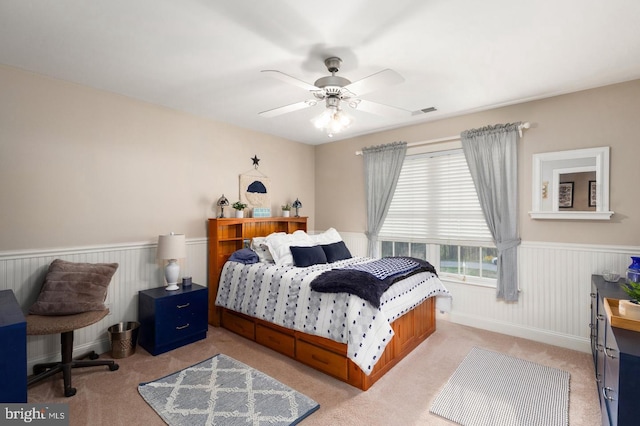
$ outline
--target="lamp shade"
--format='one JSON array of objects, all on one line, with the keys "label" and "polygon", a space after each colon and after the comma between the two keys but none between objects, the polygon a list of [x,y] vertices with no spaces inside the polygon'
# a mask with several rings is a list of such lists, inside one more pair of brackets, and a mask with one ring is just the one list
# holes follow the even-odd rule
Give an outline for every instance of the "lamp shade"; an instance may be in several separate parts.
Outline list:
[{"label": "lamp shade", "polygon": [[160,235],[158,240],[157,257],[159,259],[177,259],[186,257],[186,242],[184,234],[176,234],[172,233],[167,235]]},{"label": "lamp shade", "polygon": [[302,207],[302,203],[300,202],[298,198],[295,198],[297,199],[293,202],[292,207],[295,208],[296,213],[295,216],[295,217],[299,217],[299,212],[298,210]]},{"label": "lamp shade", "polygon": [[218,199],[217,204],[218,206],[225,207],[230,205],[230,204],[227,198],[223,195]]},{"label": "lamp shade", "polygon": [[221,211],[220,216],[218,217],[223,218],[224,216],[224,207],[226,207],[230,205],[230,203],[228,199],[222,193],[222,195],[218,200],[216,203],[216,205],[220,207]]}]

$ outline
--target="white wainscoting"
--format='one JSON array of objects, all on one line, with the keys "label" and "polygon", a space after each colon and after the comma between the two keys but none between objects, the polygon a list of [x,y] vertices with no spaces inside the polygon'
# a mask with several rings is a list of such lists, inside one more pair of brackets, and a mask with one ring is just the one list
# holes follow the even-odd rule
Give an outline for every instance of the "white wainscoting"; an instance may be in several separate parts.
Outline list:
[{"label": "white wainscoting", "polygon": [[[589,337],[591,274],[600,274],[604,269],[617,270],[623,277],[631,261],[630,256],[640,255],[640,247],[587,245],[532,242],[523,241],[518,250],[520,299],[517,303],[506,303],[495,299],[495,288],[474,285],[442,279],[445,285],[453,295],[452,311],[442,317],[453,322],[585,352],[590,352]],[[352,233],[340,233],[354,255],[366,255],[366,238],[364,234]]]},{"label": "white wainscoting", "polygon": [[[24,313],[36,299],[50,263],[57,258],[75,262],[106,263],[118,263],[119,267],[109,286],[106,304],[110,310],[110,314],[98,323],[76,331],[74,335],[74,357],[93,350],[99,353],[110,351],[110,343],[107,330],[109,326],[125,321],[137,321],[137,309],[138,291],[158,287],[164,285],[163,263],[155,258],[157,243],[130,243],[117,245],[10,252],[0,252],[0,290],[12,289]],[[181,276],[192,276],[193,282],[207,286],[207,238],[187,240],[187,258],[181,261]],[[60,335],[49,335],[45,336],[27,336],[27,362],[28,372],[35,363],[57,361],[60,357]]]},{"label": "white wainscoting", "polygon": [[359,256],[366,257],[368,248],[368,241],[365,234],[361,233],[345,232],[340,231],[340,234],[352,255],[353,256]]},{"label": "white wainscoting", "polygon": [[[640,247],[627,247],[523,242],[519,249],[519,269],[521,296],[518,303],[506,303],[495,300],[495,289],[450,281],[442,280],[453,295],[452,312],[443,316],[450,321],[582,351],[589,352],[590,292],[590,275],[606,269],[613,269],[623,274],[630,262],[630,256],[640,254]],[[74,356],[93,350],[102,353],[110,350],[107,330],[109,326],[120,322],[137,320],[137,299],[138,291],[164,285],[161,261],[155,260],[156,244],[147,242],[105,246],[22,251],[18,252],[0,252],[0,290],[12,289],[25,312],[36,298],[48,266],[56,258],[79,262],[117,262],[119,267],[110,285],[107,299],[110,315],[98,323],[77,331],[74,342]],[[195,283],[207,285],[207,238],[187,240],[187,258],[181,262],[183,276],[192,276]],[[27,340],[28,369],[35,363],[54,361],[59,358],[59,335],[45,336],[29,336]],[[363,233],[340,232],[353,255],[366,257],[367,239]]]}]

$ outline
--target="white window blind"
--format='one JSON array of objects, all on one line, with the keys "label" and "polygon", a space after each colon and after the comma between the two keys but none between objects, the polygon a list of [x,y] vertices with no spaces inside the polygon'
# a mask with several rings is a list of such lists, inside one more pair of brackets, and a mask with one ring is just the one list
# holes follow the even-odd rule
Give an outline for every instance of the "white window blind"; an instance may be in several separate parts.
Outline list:
[{"label": "white window blind", "polygon": [[440,244],[480,245],[493,246],[493,242],[480,207],[475,188],[463,153],[461,149],[432,153],[406,156],[397,186],[386,219],[380,233],[380,237],[396,240],[415,241],[425,241]]}]

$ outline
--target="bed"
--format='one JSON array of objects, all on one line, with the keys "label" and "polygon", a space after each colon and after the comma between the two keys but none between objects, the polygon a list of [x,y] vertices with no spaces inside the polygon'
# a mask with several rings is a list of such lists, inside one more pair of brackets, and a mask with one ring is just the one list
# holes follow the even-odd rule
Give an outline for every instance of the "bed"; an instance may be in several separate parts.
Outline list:
[{"label": "bed", "polygon": [[[269,218],[265,219],[211,219],[209,223],[210,323],[219,325],[363,390],[367,389],[403,358],[435,331],[435,311],[449,309],[450,296],[435,273],[423,269],[415,271],[394,283],[379,297],[379,306],[356,295],[343,292],[324,291],[316,284],[334,271],[359,270],[363,265],[374,264],[374,259],[351,257],[335,260],[331,263],[319,263],[296,267],[287,262],[275,264],[262,262],[246,263],[235,261],[231,256],[260,237],[276,233],[299,234],[306,230],[306,218]],[[284,248],[280,254],[290,256],[291,252]],[[271,246],[271,252],[276,253],[280,248]],[[322,234],[313,241],[322,243]],[[311,290],[314,285],[321,291]]]}]

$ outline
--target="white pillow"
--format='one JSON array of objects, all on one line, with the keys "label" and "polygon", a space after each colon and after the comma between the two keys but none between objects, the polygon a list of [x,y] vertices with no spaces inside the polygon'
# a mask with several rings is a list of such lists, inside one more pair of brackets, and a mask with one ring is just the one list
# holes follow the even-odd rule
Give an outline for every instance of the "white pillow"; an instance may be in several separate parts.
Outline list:
[{"label": "white pillow", "polygon": [[318,245],[323,245],[335,243],[342,241],[341,237],[337,230],[333,228],[329,228],[329,229],[320,234],[310,235],[310,238]]},{"label": "white pillow", "polygon": [[269,249],[265,243],[266,237],[255,237],[251,239],[250,247],[258,256],[260,262],[265,263],[273,263],[274,261]]},{"label": "white pillow", "polygon": [[316,245],[314,242],[306,232],[299,230],[291,234],[275,233],[267,236],[264,243],[266,244],[276,264],[281,265],[290,266],[294,266],[293,257],[290,248],[292,246],[304,246],[304,247]]}]

